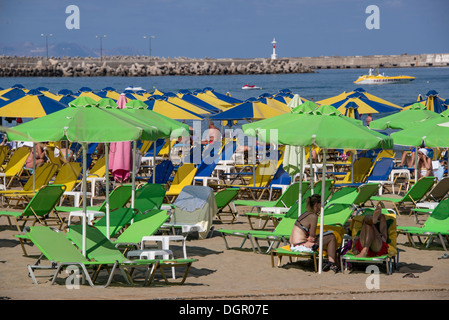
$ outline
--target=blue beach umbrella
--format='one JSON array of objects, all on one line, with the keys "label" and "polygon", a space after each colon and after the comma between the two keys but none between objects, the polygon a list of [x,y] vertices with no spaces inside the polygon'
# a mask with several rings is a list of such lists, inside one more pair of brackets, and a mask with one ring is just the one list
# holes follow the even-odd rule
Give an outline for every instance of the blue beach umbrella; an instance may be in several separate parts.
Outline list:
[{"label": "blue beach umbrella", "polygon": [[5,117],[38,118],[46,115],[66,108],[66,105],[48,97],[47,97],[38,90],[30,90],[25,96],[21,98],[6,104],[0,108],[0,116]]}]

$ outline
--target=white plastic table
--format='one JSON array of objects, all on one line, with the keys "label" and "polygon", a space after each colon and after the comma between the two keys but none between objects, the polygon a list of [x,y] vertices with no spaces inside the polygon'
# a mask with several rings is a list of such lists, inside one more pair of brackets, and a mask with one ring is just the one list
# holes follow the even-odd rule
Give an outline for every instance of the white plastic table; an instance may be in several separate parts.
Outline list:
[{"label": "white plastic table", "polygon": [[[106,214],[105,213],[101,211],[87,210],[86,213],[88,224],[91,225],[93,220],[98,217],[102,217]],[[69,213],[68,224],[69,226],[71,223],[71,221],[72,217],[83,217],[83,211],[81,210],[79,211],[72,211]]]}]

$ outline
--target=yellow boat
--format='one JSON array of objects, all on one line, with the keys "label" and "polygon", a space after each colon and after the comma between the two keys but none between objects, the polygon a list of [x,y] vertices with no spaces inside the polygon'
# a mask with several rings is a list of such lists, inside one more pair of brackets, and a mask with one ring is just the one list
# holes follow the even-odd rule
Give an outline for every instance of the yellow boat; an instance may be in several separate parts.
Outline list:
[{"label": "yellow boat", "polygon": [[369,68],[369,74],[360,76],[356,81],[353,82],[356,84],[386,84],[403,83],[407,82],[412,81],[416,78],[414,77],[402,75],[398,76],[385,76],[384,74],[380,74],[379,71],[375,76],[373,73],[374,69]]}]

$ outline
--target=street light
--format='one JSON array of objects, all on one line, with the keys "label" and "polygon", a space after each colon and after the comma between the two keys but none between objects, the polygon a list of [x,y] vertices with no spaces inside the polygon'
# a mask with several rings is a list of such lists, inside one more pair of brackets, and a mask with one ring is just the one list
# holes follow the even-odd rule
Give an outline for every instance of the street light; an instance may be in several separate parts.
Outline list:
[{"label": "street light", "polygon": [[102,62],[102,39],[106,37],[106,35],[98,36],[98,35],[95,37],[100,39],[100,59]]},{"label": "street light", "polygon": [[51,34],[43,34],[42,32],[41,36],[46,38],[46,57],[48,61],[48,37],[50,37],[53,35]]},{"label": "street light", "polygon": [[151,39],[157,38],[154,36],[144,36],[143,38],[147,39],[148,37],[149,43],[149,57],[151,61]]}]

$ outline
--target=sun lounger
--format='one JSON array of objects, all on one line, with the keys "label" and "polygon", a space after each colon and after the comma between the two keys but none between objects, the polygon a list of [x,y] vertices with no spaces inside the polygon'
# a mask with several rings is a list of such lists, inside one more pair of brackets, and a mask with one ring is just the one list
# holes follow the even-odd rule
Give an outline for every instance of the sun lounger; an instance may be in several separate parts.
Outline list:
[{"label": "sun lounger", "polygon": [[[27,233],[28,237],[42,253],[42,256],[38,259],[34,265],[28,265],[28,270],[29,274],[36,286],[38,283],[36,279],[35,271],[42,269],[55,271],[52,278],[51,285],[55,283],[57,277],[63,268],[72,267],[76,266],[80,268],[84,277],[86,278],[91,287],[99,287],[94,284],[99,271],[103,266],[107,266],[111,267],[110,274],[106,283],[100,287],[107,287],[111,282],[118,264],[116,260],[110,259],[98,261],[92,261],[83,256],[80,252],[66,237],[62,232],[56,232],[48,227],[35,226],[30,228],[29,232]],[[92,268],[96,269],[93,280],[87,270]],[[42,265],[42,257],[45,256],[51,265]]]},{"label": "sun lounger", "polygon": [[[221,217],[227,213],[232,216],[231,223],[237,220],[238,212],[235,205],[235,201],[234,201],[237,197],[239,192],[239,188],[227,188],[221,190],[215,194],[215,198],[217,206],[217,211],[216,215],[219,220],[222,221]],[[227,207],[231,208],[229,212],[225,212],[224,209]]]},{"label": "sun lounger", "polygon": [[[13,152],[3,172],[0,173],[0,175],[3,179],[3,185],[6,189],[14,180],[19,178],[23,170],[25,163],[29,156],[31,152],[28,147],[20,147]],[[6,180],[9,179],[9,181]]]},{"label": "sun lounger", "polygon": [[[377,196],[371,197],[370,201],[390,202],[394,205],[396,212],[399,213],[399,208],[405,203],[412,203],[413,207],[416,207],[416,204],[423,199],[432,187],[435,181],[435,177],[423,177],[409,189],[405,195],[401,198],[394,198],[382,196]],[[410,210],[410,215],[412,213]]]},{"label": "sun lounger", "polygon": [[[385,213],[382,211],[386,218],[388,236],[387,234],[388,254],[380,256],[370,257],[356,257],[352,252],[352,250],[341,256],[340,255],[342,269],[343,273],[346,268],[347,270],[348,263],[363,263],[374,264],[378,263],[386,265],[386,273],[390,275],[393,271],[393,269],[397,264],[399,259],[398,255],[397,244],[396,217],[396,213]],[[375,209],[371,208],[360,215],[352,218],[350,228],[353,240],[354,241],[355,237],[360,234],[363,219],[365,214],[370,213]]]},{"label": "sun lounger", "polygon": [[428,237],[427,242],[427,248],[430,244],[434,238],[438,236],[445,251],[447,251],[443,237],[445,235],[447,239],[449,235],[449,199],[447,199],[439,202],[438,206],[433,210],[422,227],[414,226],[398,226],[397,228],[398,232],[402,233],[407,235],[409,242],[411,246],[415,247],[415,243],[413,240],[413,236],[417,236],[420,242],[422,242],[420,237]]},{"label": "sun lounger", "polygon": [[[284,256],[289,258],[290,262],[293,262],[293,258],[297,259],[302,258],[308,259],[312,259],[314,264],[314,268],[315,272],[318,272],[317,262],[319,253],[318,251],[306,252],[301,252],[291,251],[290,244],[271,250],[271,259],[272,267],[275,267],[275,257],[279,258],[277,266],[281,266],[282,260]],[[337,244],[336,245],[338,249],[341,246],[345,232],[345,230],[343,227],[335,226],[323,225],[323,232],[332,231],[336,239]],[[327,251],[323,249],[323,257],[327,257]]]},{"label": "sun lounger", "polygon": [[[118,262],[118,266],[125,267],[147,267],[144,285],[148,285],[151,284],[154,278],[156,269],[160,271],[164,280],[168,284],[184,284],[192,264],[197,259],[177,259],[165,260],[161,259],[157,260],[153,259],[144,259],[130,260],[123,255],[117,247],[98,230],[90,226],[87,226],[86,231],[87,235],[86,250],[87,257],[88,257],[97,261],[106,260],[113,260]],[[187,267],[180,282],[169,282],[163,271],[164,268],[171,268],[174,267]],[[67,236],[79,247],[82,245],[82,230],[81,226],[77,225],[75,226],[71,226]],[[130,274],[127,273],[129,282],[133,284]]]}]

